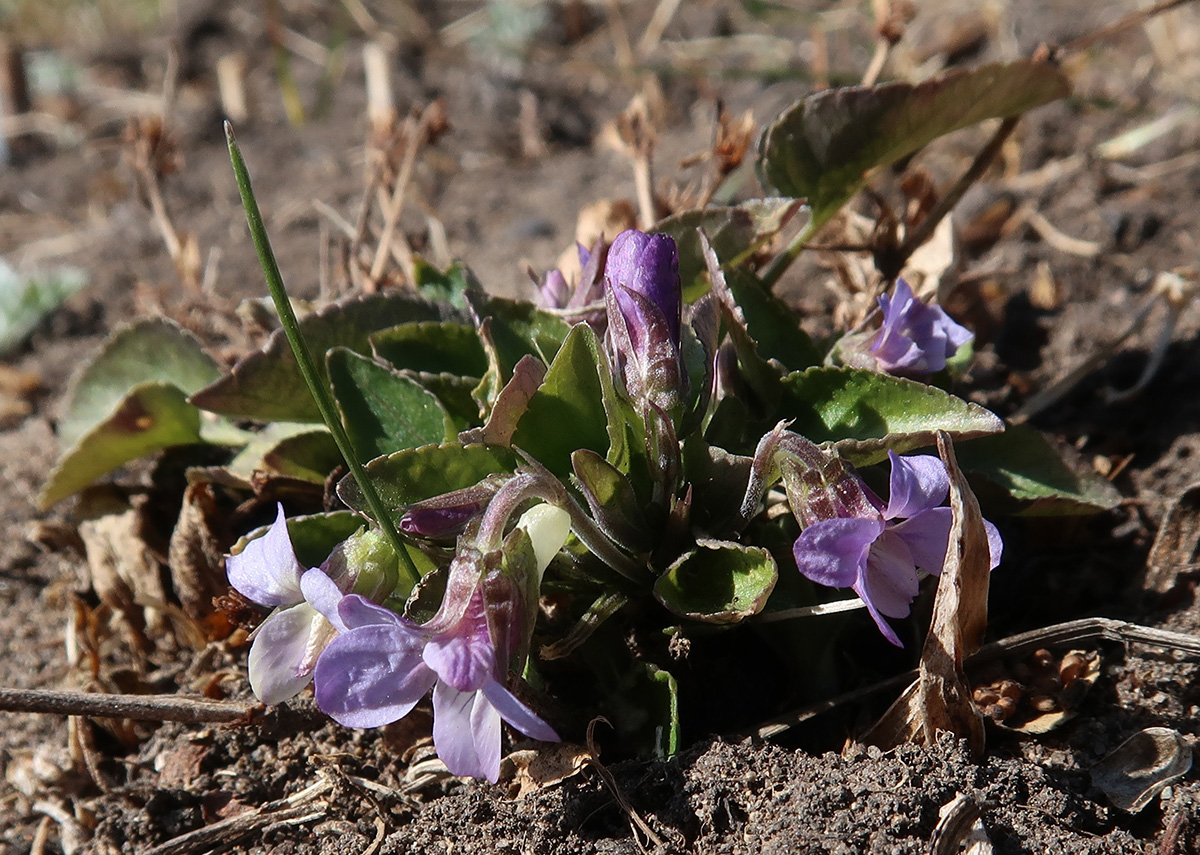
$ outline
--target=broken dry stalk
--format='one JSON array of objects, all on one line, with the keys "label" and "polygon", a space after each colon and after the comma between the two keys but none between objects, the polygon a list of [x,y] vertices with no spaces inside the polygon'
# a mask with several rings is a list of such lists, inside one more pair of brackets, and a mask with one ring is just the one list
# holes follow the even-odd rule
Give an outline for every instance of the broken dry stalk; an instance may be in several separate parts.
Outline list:
[{"label": "broken dry stalk", "polygon": [[0,711],[131,719],[159,721],[231,723],[246,720],[258,705],[228,701],[222,702],[171,696],[111,694],[25,689],[0,689]]},{"label": "broken dry stalk", "polygon": [[[420,146],[425,142],[435,122],[441,122],[441,108],[436,102],[423,109],[418,120],[414,123],[411,117],[405,121],[405,133],[406,147],[389,202],[384,211],[385,218],[384,225],[369,274],[369,280],[374,283],[378,282],[383,273],[388,255],[392,248],[393,238],[399,218],[403,210],[405,197]],[[405,274],[412,283],[411,257]]]}]

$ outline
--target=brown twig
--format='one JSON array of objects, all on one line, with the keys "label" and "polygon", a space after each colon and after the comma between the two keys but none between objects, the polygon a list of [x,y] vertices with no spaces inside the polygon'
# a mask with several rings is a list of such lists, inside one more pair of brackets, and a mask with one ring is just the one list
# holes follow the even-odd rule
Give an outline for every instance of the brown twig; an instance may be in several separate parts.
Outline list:
[{"label": "brown twig", "polygon": [[971,165],[947,192],[941,197],[928,214],[905,238],[899,247],[893,252],[889,252],[885,264],[880,263],[880,273],[889,281],[899,274],[910,256],[932,236],[937,226],[959,201],[967,190],[982,176],[999,152],[1004,143],[1016,128],[1019,117],[1005,118],[988,143],[976,156]]},{"label": "brown twig", "polygon": [[156,721],[231,723],[246,720],[258,705],[230,701],[222,702],[174,696],[157,696],[4,688],[0,688],[0,707],[1,711],[134,719]]},{"label": "brown twig", "polygon": [[1193,0],[1161,0],[1157,3],[1135,11],[1113,23],[1105,26],[1093,32],[1080,37],[1059,47],[1060,53],[1069,53],[1084,50],[1099,41],[1118,35],[1127,30],[1138,26],[1153,17],[1189,2]]}]

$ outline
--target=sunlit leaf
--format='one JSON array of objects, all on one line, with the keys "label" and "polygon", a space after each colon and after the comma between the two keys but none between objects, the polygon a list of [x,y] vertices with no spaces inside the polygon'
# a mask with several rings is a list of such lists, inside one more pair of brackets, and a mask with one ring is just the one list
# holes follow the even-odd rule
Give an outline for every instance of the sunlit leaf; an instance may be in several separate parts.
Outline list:
[{"label": "sunlit leaf", "polygon": [[768,127],[760,142],[757,167],[762,184],[785,195],[806,198],[813,211],[813,229],[823,224],[863,185],[870,171],[905,157],[938,137],[990,118],[1015,116],[1069,94],[1070,84],[1062,70],[1047,62],[1020,60],[1008,63],[953,69],[918,84],[891,82],[873,86],[830,89],[812,94],[787,109]]},{"label": "sunlit leaf", "polygon": [[193,393],[220,376],[220,369],[194,336],[164,317],[139,321],[116,331],[97,354],[73,380],[67,394],[66,410],[58,425],[59,439],[65,445],[74,444],[91,428],[110,415],[131,389],[140,384],[155,383],[174,386],[186,394]]},{"label": "sunlit leaf", "polygon": [[933,444],[936,430],[944,430],[956,441],[998,433],[1004,430],[1003,422],[994,414],[984,408],[951,395],[940,389],[914,381],[861,369],[817,367],[783,377],[784,393],[778,417],[794,420],[790,429],[817,443],[832,443],[845,458],[860,466],[885,459],[889,449],[900,453]]},{"label": "sunlit leaf", "polygon": [[[305,383],[282,331],[277,330],[262,349],[240,360],[230,372],[193,395],[192,403],[204,409],[228,415],[269,421],[322,422],[320,413]],[[411,322],[445,320],[451,310],[402,293],[370,296],[333,305],[300,321],[301,331],[316,361],[318,372],[327,380],[324,354],[333,347],[342,346],[360,353],[370,353],[370,335],[378,331]]]},{"label": "sunlit leaf", "polygon": [[332,436],[325,428],[304,424],[276,422],[268,425],[253,438],[226,467],[234,474],[247,480],[257,471],[323,484],[331,472],[344,462]]},{"label": "sunlit leaf", "polygon": [[164,448],[199,442],[200,412],[187,402],[185,393],[171,383],[149,382],[137,385],[119,400],[112,413],[81,436],[59,459],[38,499],[39,505],[44,508],[79,490],[124,464]]},{"label": "sunlit leaf", "polygon": [[36,328],[40,321],[54,310],[63,300],[79,291],[87,283],[87,276],[81,268],[64,267],[52,272],[21,273],[0,259],[0,354],[4,353]]},{"label": "sunlit leaf", "polygon": [[446,271],[440,271],[423,259],[416,257],[414,261],[415,284],[418,292],[421,296],[433,302],[446,303],[460,309],[465,309],[467,305],[465,296],[468,291],[482,291],[482,287],[472,272],[461,262],[455,261]]},{"label": "sunlit leaf", "polygon": [[372,350],[377,357],[396,368],[432,373],[449,373],[476,378],[481,377],[487,368],[487,360],[476,330],[471,325],[449,322],[416,322],[404,324],[375,333],[370,338]]}]

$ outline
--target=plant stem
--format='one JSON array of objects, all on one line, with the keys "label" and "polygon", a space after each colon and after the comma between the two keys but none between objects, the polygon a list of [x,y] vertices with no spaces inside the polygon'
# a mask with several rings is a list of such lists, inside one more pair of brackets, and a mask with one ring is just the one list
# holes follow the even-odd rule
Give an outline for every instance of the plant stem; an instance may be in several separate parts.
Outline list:
[{"label": "plant stem", "polygon": [[808,242],[813,236],[823,221],[819,225],[814,217],[789,244],[782,254],[776,257],[760,278],[764,289],[769,291],[782,275],[791,265],[805,248]]},{"label": "plant stem", "polygon": [[6,688],[0,688],[0,711],[138,719],[155,721],[204,722],[216,722],[229,723],[248,720],[257,705],[229,701],[223,702],[174,696],[156,696]]},{"label": "plant stem", "polygon": [[278,313],[282,328],[296,359],[297,364],[325,422],[360,489],[375,521],[401,560],[401,570],[410,586],[415,586],[421,577],[393,523],[389,510],[384,504],[357,455],[342,423],[328,389],[318,373],[315,363],[301,332],[285,288],[253,191],[248,171],[229,122],[225,122],[225,129],[233,168],[251,234],[268,287]]}]

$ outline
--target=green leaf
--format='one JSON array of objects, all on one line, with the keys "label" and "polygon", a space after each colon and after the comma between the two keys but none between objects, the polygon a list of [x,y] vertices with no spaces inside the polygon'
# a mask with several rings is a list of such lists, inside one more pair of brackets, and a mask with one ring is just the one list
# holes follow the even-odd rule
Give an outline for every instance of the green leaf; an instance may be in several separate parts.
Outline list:
[{"label": "green leaf", "polygon": [[810,95],[784,111],[767,129],[760,141],[757,168],[762,184],[785,195],[806,198],[814,213],[810,231],[822,226],[865,182],[870,170],[895,162],[943,135],[990,118],[1012,117],[1067,95],[1071,85],[1062,70],[1047,62],[1021,60],[1008,63],[953,69],[921,83],[893,82],[873,86],[830,89]]},{"label": "green leaf", "polygon": [[[475,485],[489,475],[514,471],[518,463],[518,457],[511,449],[495,446],[448,443],[403,450],[374,460],[367,464],[366,469],[386,505],[395,511],[422,500]],[[339,497],[351,508],[366,514],[368,510],[357,483],[348,476],[340,482],[337,489]],[[393,517],[398,525],[401,514],[394,512]]]},{"label": "green leaf", "polygon": [[661,761],[669,760],[677,754],[681,745],[681,735],[677,681],[669,671],[662,669],[650,662],[645,662],[645,670],[652,684],[662,691],[651,694],[666,694],[658,706],[665,711],[665,716],[660,714],[655,716],[661,723],[657,724],[655,729],[654,752],[655,758]]},{"label": "green leaf", "polygon": [[579,449],[589,449],[605,456],[610,447],[609,419],[604,406],[605,393],[602,375],[607,375],[607,363],[596,335],[587,324],[577,324],[570,332],[550,367],[541,386],[529,401],[528,408],[517,424],[511,443],[530,454],[556,475],[565,479],[571,474],[571,454]]},{"label": "green leaf", "polygon": [[635,553],[650,550],[651,544],[645,517],[637,501],[633,485],[628,477],[598,454],[585,448],[572,453],[572,467],[593,516],[602,530],[628,552]]},{"label": "green leaf", "polygon": [[550,364],[571,328],[563,319],[528,302],[510,300],[470,291],[466,297],[479,322],[491,317],[491,335],[499,361],[501,376],[501,385],[508,380],[515,365],[526,354],[536,356],[546,364]]},{"label": "green leaf", "polygon": [[1011,511],[1028,516],[1042,516],[1092,513],[1113,508],[1120,502],[1121,495],[1109,482],[1090,471],[1077,471],[1068,466],[1060,454],[1040,432],[1026,425],[1008,426],[1003,434],[974,440],[955,446],[961,467],[975,484],[981,479],[987,483],[978,484],[978,491],[984,500],[992,499],[994,493],[1001,492],[999,498]]},{"label": "green leaf", "polygon": [[940,389],[911,380],[860,369],[817,367],[783,377],[784,394],[778,418],[794,419],[791,429],[816,443],[830,443],[847,459],[857,465],[865,465],[885,459],[888,449],[900,453],[932,444],[937,430],[947,431],[956,442],[1004,431],[1003,421],[984,408],[951,395]]},{"label": "green leaf", "polygon": [[[192,395],[192,403],[206,410],[227,415],[270,421],[322,422],[320,413],[304,381],[282,330],[277,330],[270,338],[264,348],[240,360],[229,373]],[[311,351],[317,355],[317,369],[328,383],[326,368],[320,355],[339,345],[360,353],[369,352],[371,333],[410,322],[443,320],[449,310],[407,294],[375,295],[335,304],[300,321],[300,329]]]},{"label": "green leaf", "polygon": [[60,457],[38,499],[39,507],[45,508],[81,489],[125,463],[168,447],[199,442],[200,412],[187,402],[185,393],[169,382],[140,383],[121,398],[110,415],[85,433]]},{"label": "green leaf", "polygon": [[220,376],[220,369],[194,336],[164,317],[139,321],[116,331],[97,354],[73,380],[68,391],[66,411],[58,426],[59,439],[64,446],[75,444],[89,430],[108,417],[133,388],[146,382],[174,386],[186,394],[194,392]]},{"label": "green leaf", "polygon": [[479,379],[487,369],[487,359],[475,328],[469,325],[449,322],[416,322],[401,325],[376,333],[369,338],[375,356],[396,368],[437,374],[447,373]]},{"label": "green leaf", "polygon": [[666,218],[655,225],[652,231],[671,235],[677,244],[685,301],[693,303],[709,289],[704,258],[696,228],[703,228],[719,258],[730,261],[742,255],[754,246],[774,236],[804,207],[802,200],[786,198],[752,199],[733,207],[712,207],[689,211]]},{"label": "green leaf", "polygon": [[675,615],[700,622],[716,624],[733,624],[760,612],[765,605],[777,581],[778,573],[774,559],[767,550],[726,541],[704,540],[697,543],[697,548],[683,555],[655,582],[653,593],[660,603]]},{"label": "green leaf", "polygon": [[228,465],[228,469],[237,476],[248,479],[257,471],[323,484],[331,472],[344,462],[332,436],[325,429],[306,424],[276,422],[268,425],[251,440]]},{"label": "green leaf", "polygon": [[332,382],[333,392],[352,443],[360,459],[371,459],[400,450],[443,441],[452,438],[455,431],[445,410],[435,396],[413,380],[366,357],[341,347],[330,350],[327,356],[327,369]]},{"label": "green leaf", "polygon": [[445,303],[460,309],[467,308],[466,293],[470,291],[481,292],[482,287],[472,272],[462,262],[456,261],[445,271],[441,271],[420,257],[415,257],[414,263],[415,284],[418,292],[422,297],[436,303]]}]

